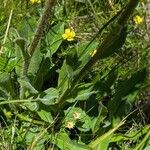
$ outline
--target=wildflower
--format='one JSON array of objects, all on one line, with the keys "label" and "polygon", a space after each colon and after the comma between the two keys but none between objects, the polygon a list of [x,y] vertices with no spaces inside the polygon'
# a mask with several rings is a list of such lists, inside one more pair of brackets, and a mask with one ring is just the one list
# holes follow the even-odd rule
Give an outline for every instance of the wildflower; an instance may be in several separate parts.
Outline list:
[{"label": "wildflower", "polygon": [[73,117],[74,115],[74,119],[79,119],[81,114],[78,112],[74,112]]},{"label": "wildflower", "polygon": [[69,121],[66,126],[66,128],[70,129],[74,128],[74,124],[75,125],[73,121]]},{"label": "wildflower", "polygon": [[143,18],[139,17],[141,16],[136,15],[133,19],[133,20],[135,23],[136,24],[141,24],[143,22]]},{"label": "wildflower", "polygon": [[33,4],[37,3],[41,3],[41,0],[31,0],[29,1]]},{"label": "wildflower", "polygon": [[75,32],[68,28],[69,29],[65,29],[65,33],[62,35],[63,39],[67,40],[68,41],[73,41],[75,36]]},{"label": "wildflower", "polygon": [[95,49],[94,51],[90,53],[91,58],[92,57],[96,54],[97,50]]}]

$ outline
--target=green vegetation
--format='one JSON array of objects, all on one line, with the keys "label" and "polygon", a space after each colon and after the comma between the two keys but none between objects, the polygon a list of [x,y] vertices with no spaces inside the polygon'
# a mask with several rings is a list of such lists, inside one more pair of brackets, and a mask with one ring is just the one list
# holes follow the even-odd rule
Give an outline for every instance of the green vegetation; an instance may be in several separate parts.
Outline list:
[{"label": "green vegetation", "polygon": [[145,0],[100,0],[41,0],[1,0],[0,11],[0,150],[150,150],[150,120],[149,109],[150,105],[149,98],[150,79],[149,74],[150,44],[149,46],[150,30],[148,17],[150,16],[149,9],[149,3]]}]

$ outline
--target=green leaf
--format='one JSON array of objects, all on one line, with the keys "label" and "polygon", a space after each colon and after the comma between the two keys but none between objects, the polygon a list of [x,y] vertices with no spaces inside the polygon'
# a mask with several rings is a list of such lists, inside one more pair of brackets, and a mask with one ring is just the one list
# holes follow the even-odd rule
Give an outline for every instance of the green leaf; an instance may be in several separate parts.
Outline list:
[{"label": "green leaf", "polygon": [[[66,110],[65,111],[65,118],[64,120],[66,125],[68,123],[66,122],[73,121],[75,123],[77,122],[76,126],[80,131],[85,132],[90,131],[92,127],[92,119],[86,114],[87,113],[80,108],[78,107],[70,107]],[[78,118],[75,117],[77,114]]]},{"label": "green leaf", "polygon": [[[107,40],[107,46],[105,42],[105,47],[106,47],[101,53],[100,58],[105,58],[110,56],[114,53],[118,51],[123,45],[125,42],[127,35],[127,27],[125,26],[119,26],[115,28],[111,34],[111,36],[107,37],[109,38],[105,40]],[[104,45],[101,46],[104,47]]]},{"label": "green leaf", "polygon": [[7,62],[6,58],[2,57],[0,57],[0,71],[4,71],[3,70],[7,64]]},{"label": "green leaf", "polygon": [[61,150],[67,150],[65,149],[72,150],[92,150],[87,146],[82,144],[76,143],[78,142],[71,141],[71,140],[68,135],[64,132],[65,133],[61,132],[57,135],[57,137],[55,143]]},{"label": "green leaf", "polygon": [[12,84],[11,78],[11,74],[6,72],[0,72],[0,88],[2,92],[0,95],[1,95],[1,94],[6,96],[7,95],[8,97],[8,94],[11,98],[11,96],[14,97],[15,97],[16,94],[15,93],[14,88]]},{"label": "green leaf", "polygon": [[112,86],[115,82],[117,78],[117,71],[113,71],[111,70],[108,75],[104,80],[99,80],[101,79],[101,75],[99,73],[97,76],[94,80],[93,83],[94,81],[94,89],[99,91],[100,94],[105,94],[105,93],[109,94],[111,92],[111,88]]},{"label": "green leaf", "polygon": [[23,105],[29,109],[29,110],[33,111],[37,111],[39,107],[39,106],[36,102],[32,102],[32,101],[31,99],[31,103],[24,103]]},{"label": "green leaf", "polygon": [[110,137],[103,140],[97,147],[97,148],[94,149],[96,150],[108,150],[108,147],[110,142],[111,136]]},{"label": "green leaf", "polygon": [[111,142],[116,142],[130,140],[136,140],[140,138],[141,137],[142,137],[149,131],[150,125],[145,125],[145,126],[137,130],[133,130],[127,132],[130,132],[125,134],[120,134],[118,133],[117,135],[117,133],[113,135],[112,139],[111,137]]},{"label": "green leaf", "polygon": [[11,98],[10,94],[4,89],[0,87],[0,98],[8,99]]},{"label": "green leaf", "polygon": [[88,62],[91,57],[92,52],[97,49],[99,43],[95,41],[91,42],[90,41],[85,43],[81,43],[78,45],[76,45],[75,49],[76,49],[78,56],[79,60],[77,61],[81,62],[80,66],[79,67],[81,70],[81,66],[82,67]]},{"label": "green leaf", "polygon": [[16,62],[16,58],[11,56],[7,57],[5,57],[1,56],[0,59],[0,72],[3,72],[4,71],[9,73],[13,71],[11,70],[15,70],[14,69],[17,64]]},{"label": "green leaf", "polygon": [[74,48],[72,49],[68,52],[67,51],[66,58],[66,64],[70,66],[73,70],[73,71],[77,69],[79,67],[80,63],[78,59],[77,52]]},{"label": "green leaf", "polygon": [[22,52],[18,46],[16,46],[15,52],[16,60],[16,64],[18,65],[15,65],[15,69],[16,73],[18,76],[19,77],[23,76],[22,75],[22,69],[24,60],[22,54]]},{"label": "green leaf", "polygon": [[28,70],[28,75],[33,81],[34,77],[36,77],[38,71],[42,60],[42,53],[40,52],[40,48],[37,48],[33,54],[33,55],[30,62]]},{"label": "green leaf", "polygon": [[85,83],[87,84],[84,83],[79,85],[74,89],[73,94],[72,92],[73,97],[75,97],[74,101],[75,100],[84,100],[88,99],[91,95],[96,93],[96,91],[92,91],[93,89],[93,84],[91,83]]},{"label": "green leaf", "polygon": [[48,39],[50,43],[50,48],[49,48],[52,56],[57,50],[62,42],[62,35],[64,32],[64,23],[63,22],[59,22],[58,24],[51,28],[50,32],[48,34]]},{"label": "green leaf", "polygon": [[49,52],[50,54],[49,50],[46,55],[42,57],[42,60],[39,66],[39,68],[37,72],[35,77],[34,78],[33,85],[37,88],[35,89],[41,90],[43,83],[46,79],[46,77],[47,73],[49,77],[49,72],[52,66],[52,64],[50,58],[51,60],[50,56]]},{"label": "green leaf", "polygon": [[105,107],[101,104],[99,108],[99,113],[97,117],[93,119],[93,121],[92,132],[95,133],[99,130],[100,124],[103,123],[104,120],[107,116],[107,112],[108,114],[106,107]]},{"label": "green leaf", "polygon": [[125,97],[130,94],[139,89],[139,84],[143,82],[146,76],[146,69],[142,69],[142,70],[135,72],[137,73],[132,74],[132,75],[128,80],[128,78],[124,80],[118,81],[118,84],[117,84],[115,93],[113,97],[112,101],[110,101],[109,106],[108,108],[112,115],[120,118],[121,117],[128,113],[128,112],[130,109],[130,104],[131,100],[129,98],[127,102],[127,99]]},{"label": "green leaf", "polygon": [[11,58],[13,59],[9,59],[7,62],[7,64],[8,65],[4,66],[4,70],[7,72],[12,72],[13,69],[14,71],[15,66],[19,64],[16,63],[16,58]]},{"label": "green leaf", "polygon": [[[60,91],[63,92],[67,89],[68,89],[72,82],[74,77],[82,68],[89,60],[91,56],[90,57],[90,53],[94,51],[96,48],[98,44],[98,43],[94,41],[95,42],[91,42],[93,43],[87,42],[79,45],[75,45],[77,46],[68,50],[69,51],[66,56],[66,60],[64,61],[60,71],[59,70],[59,75],[58,84]],[[72,61],[73,60],[75,61]]]},{"label": "green leaf", "polygon": [[41,119],[46,122],[52,123],[53,119],[50,112],[48,112],[44,110],[39,110],[41,111],[37,111],[38,114]]},{"label": "green leaf", "polygon": [[26,88],[29,92],[29,93],[33,94],[37,94],[38,92],[31,84],[27,78],[20,78],[19,80],[18,78],[18,82],[21,83],[19,84]]},{"label": "green leaf", "polygon": [[44,95],[40,100],[43,104],[47,105],[51,105],[56,103],[56,99],[59,97],[59,93],[57,89],[53,88],[51,88],[47,89],[45,92],[44,90]]},{"label": "green leaf", "polygon": [[23,38],[16,38],[14,42],[18,45],[21,51],[23,56],[24,56],[24,59],[28,59],[29,57],[29,55],[27,49],[27,41]]},{"label": "green leaf", "polygon": [[20,19],[18,24],[17,25],[17,31],[18,31],[20,36],[30,41],[34,34],[34,31],[37,25],[37,18],[35,17],[30,17],[26,18],[27,16],[26,17],[22,17],[22,19]]},{"label": "green leaf", "polygon": [[71,102],[73,102],[78,100],[79,101],[83,101],[88,99],[92,94],[96,94],[97,92],[98,91],[94,91],[93,88],[93,84],[91,83],[84,83],[77,85],[75,88],[68,97],[65,98],[69,100],[66,101]]},{"label": "green leaf", "polygon": [[66,61],[64,61],[60,71],[59,72],[58,85],[60,93],[66,92],[64,91],[69,88],[71,84],[71,82],[73,79],[72,80],[73,76],[73,72],[72,68],[68,65],[67,65]]},{"label": "green leaf", "polygon": [[150,150],[150,146],[148,146],[143,149],[144,150]]},{"label": "green leaf", "polygon": [[[35,143],[34,147],[31,148],[34,150],[43,150],[44,148],[44,143],[48,138],[48,137],[47,133],[46,133],[42,135],[41,139],[40,136],[42,133],[37,132],[39,133],[37,133],[36,129],[32,128],[34,129],[30,128],[30,129],[27,133],[26,131],[25,137],[26,143],[29,147],[33,144],[33,140],[35,142],[34,145]],[[40,137],[39,138],[36,142],[35,140],[38,138],[36,137]]]},{"label": "green leaf", "polygon": [[92,140],[88,146],[92,148],[92,149],[95,148],[106,140],[106,141],[110,139],[110,138],[117,129],[118,131],[118,127],[119,128],[126,122],[121,122],[119,123],[113,128],[101,136],[99,137],[94,140]]}]

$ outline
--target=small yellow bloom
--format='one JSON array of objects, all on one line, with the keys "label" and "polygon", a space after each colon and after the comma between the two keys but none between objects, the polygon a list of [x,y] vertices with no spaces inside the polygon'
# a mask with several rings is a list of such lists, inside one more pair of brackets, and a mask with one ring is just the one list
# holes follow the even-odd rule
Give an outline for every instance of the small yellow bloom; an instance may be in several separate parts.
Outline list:
[{"label": "small yellow bloom", "polygon": [[133,19],[133,20],[135,23],[136,24],[141,24],[143,22],[143,18],[139,17],[141,16],[136,15]]},{"label": "small yellow bloom", "polygon": [[29,1],[33,4],[37,3],[41,3],[41,0],[31,0]]},{"label": "small yellow bloom", "polygon": [[80,115],[82,115],[78,112],[74,112],[73,117],[74,115],[74,119],[80,119]]},{"label": "small yellow bloom", "polygon": [[65,29],[65,33],[62,35],[63,39],[67,40],[68,41],[73,41],[75,36],[75,32],[68,28],[69,29]]},{"label": "small yellow bloom", "polygon": [[69,121],[68,123],[67,121],[66,128],[70,129],[73,129],[75,124],[74,123],[73,121]]},{"label": "small yellow bloom", "polygon": [[91,58],[92,57],[96,54],[97,50],[95,49],[94,51],[90,53]]}]

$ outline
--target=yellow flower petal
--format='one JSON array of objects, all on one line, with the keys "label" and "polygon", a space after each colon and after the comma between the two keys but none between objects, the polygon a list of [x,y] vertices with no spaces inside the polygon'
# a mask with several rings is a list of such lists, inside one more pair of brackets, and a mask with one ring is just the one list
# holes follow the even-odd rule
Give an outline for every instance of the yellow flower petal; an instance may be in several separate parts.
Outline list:
[{"label": "yellow flower petal", "polygon": [[65,29],[65,34],[68,34],[72,31],[70,29]]},{"label": "yellow flower petal", "polygon": [[32,4],[37,3],[41,3],[41,0],[30,0],[30,1]]},{"label": "yellow flower petal", "polygon": [[65,33],[62,35],[63,39],[67,40],[68,41],[73,41],[75,36],[75,32],[68,28],[66,30],[65,28]]},{"label": "yellow flower petal", "polygon": [[73,37],[75,37],[75,32],[73,30],[71,33],[72,38]]},{"label": "yellow flower petal", "polygon": [[67,41],[73,41],[75,39],[73,38],[67,38]]},{"label": "yellow flower petal", "polygon": [[136,15],[133,19],[133,20],[135,23],[136,24],[141,24],[143,22],[143,18],[139,17],[141,16]]}]

